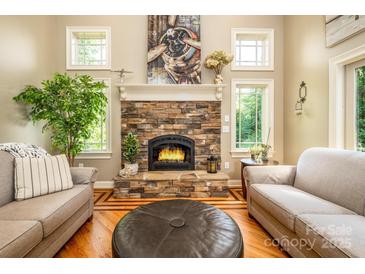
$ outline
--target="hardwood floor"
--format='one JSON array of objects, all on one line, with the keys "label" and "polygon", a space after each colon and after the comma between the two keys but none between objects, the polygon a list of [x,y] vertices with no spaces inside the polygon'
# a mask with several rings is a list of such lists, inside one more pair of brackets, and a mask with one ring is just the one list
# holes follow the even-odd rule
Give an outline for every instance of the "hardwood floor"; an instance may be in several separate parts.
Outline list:
[{"label": "hardwood floor", "polygon": [[[58,253],[55,257],[70,258],[97,258],[101,257],[108,258],[112,256],[111,249],[111,241],[112,233],[117,222],[127,213],[140,205],[163,199],[114,199],[112,196],[112,190],[108,189],[96,189],[94,192],[94,198],[95,206],[93,219],[84,224]],[[215,206],[223,210],[233,218],[240,227],[244,242],[244,257],[249,258],[256,258],[258,257],[265,258],[288,257],[288,255],[275,246],[270,246],[264,245],[270,237],[260,225],[254,220],[248,216],[247,205],[242,196],[242,192],[240,188],[231,188],[229,198],[199,198],[195,199]]]}]

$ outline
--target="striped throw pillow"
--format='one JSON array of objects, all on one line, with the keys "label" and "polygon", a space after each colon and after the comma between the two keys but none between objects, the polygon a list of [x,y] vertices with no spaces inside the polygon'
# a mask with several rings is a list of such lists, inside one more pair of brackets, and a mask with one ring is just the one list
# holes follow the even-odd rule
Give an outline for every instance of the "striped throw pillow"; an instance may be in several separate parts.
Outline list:
[{"label": "striped throw pillow", "polygon": [[15,200],[22,200],[48,194],[72,188],[73,184],[69,165],[65,155],[58,155],[56,156],[47,156],[40,158],[32,158],[28,157],[24,158],[15,158]]}]

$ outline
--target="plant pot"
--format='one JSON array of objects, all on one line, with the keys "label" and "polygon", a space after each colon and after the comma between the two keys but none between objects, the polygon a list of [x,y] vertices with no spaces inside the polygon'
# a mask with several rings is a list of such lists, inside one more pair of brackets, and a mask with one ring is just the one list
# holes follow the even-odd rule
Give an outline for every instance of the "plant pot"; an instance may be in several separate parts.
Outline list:
[{"label": "plant pot", "polygon": [[124,166],[130,176],[131,174],[132,176],[137,174],[138,172],[138,167],[139,169],[138,163],[132,163],[134,164],[126,163],[125,162]]}]

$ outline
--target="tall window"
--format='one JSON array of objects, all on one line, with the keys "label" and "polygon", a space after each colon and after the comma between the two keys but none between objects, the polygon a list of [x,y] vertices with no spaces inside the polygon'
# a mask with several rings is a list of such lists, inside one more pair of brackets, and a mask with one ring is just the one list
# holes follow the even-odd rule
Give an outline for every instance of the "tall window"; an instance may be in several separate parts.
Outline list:
[{"label": "tall window", "polygon": [[239,149],[248,148],[255,144],[261,143],[263,142],[262,129],[262,110],[263,88],[259,87],[253,87],[237,86],[236,89],[236,142],[235,148]]},{"label": "tall window", "polygon": [[273,51],[274,53],[274,31],[271,29],[248,29],[232,29],[232,52],[234,56],[234,59],[232,63],[232,70],[273,70],[274,60]]},{"label": "tall window", "polygon": [[345,130],[344,139],[344,148],[352,150],[365,151],[365,60],[362,60],[346,65],[346,89],[344,101],[345,111],[345,123],[344,132]]},{"label": "tall window", "polygon": [[256,144],[268,142],[273,147],[274,128],[273,127],[273,102],[274,98],[273,93],[273,80],[249,79],[232,79],[232,96],[231,100],[232,118],[232,131],[231,150],[233,155],[248,151],[249,148]]},{"label": "tall window", "polygon": [[107,86],[104,90],[104,92],[108,100],[107,108],[104,115],[100,114],[98,122],[93,128],[89,139],[85,141],[85,145],[83,153],[110,153],[111,149],[110,118],[110,104],[111,106],[110,97],[110,88],[111,80],[108,78],[95,78],[95,81],[104,81]]},{"label": "tall window", "polygon": [[67,27],[66,35],[67,61],[67,69],[110,69],[110,52],[111,54],[110,45],[110,28],[106,27]]},{"label": "tall window", "polygon": [[362,66],[355,69],[356,85],[356,146],[357,150],[365,152],[365,66]]}]

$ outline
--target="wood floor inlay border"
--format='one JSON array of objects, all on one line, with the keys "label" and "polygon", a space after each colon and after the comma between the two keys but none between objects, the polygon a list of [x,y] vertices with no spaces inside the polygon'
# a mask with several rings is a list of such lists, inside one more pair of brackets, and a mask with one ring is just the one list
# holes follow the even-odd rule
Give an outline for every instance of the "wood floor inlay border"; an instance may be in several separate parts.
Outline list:
[{"label": "wood floor inlay border", "polygon": [[[137,207],[141,205],[163,200],[174,199],[177,198],[113,198],[113,189],[94,189],[94,211],[115,210],[132,210]],[[242,192],[241,188],[229,188],[229,196],[226,198],[217,197],[205,198],[193,198],[195,200],[215,206],[221,209],[246,209],[247,207],[246,201],[243,199]],[[178,198],[181,199],[187,199],[185,198]]]}]

